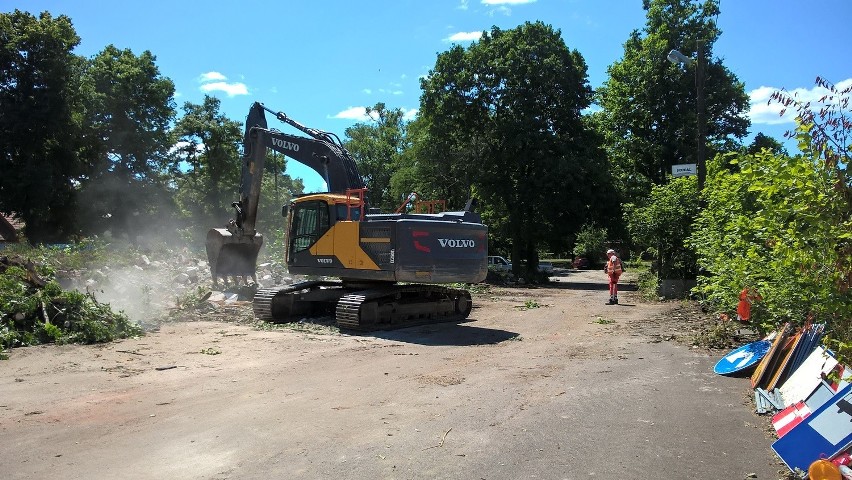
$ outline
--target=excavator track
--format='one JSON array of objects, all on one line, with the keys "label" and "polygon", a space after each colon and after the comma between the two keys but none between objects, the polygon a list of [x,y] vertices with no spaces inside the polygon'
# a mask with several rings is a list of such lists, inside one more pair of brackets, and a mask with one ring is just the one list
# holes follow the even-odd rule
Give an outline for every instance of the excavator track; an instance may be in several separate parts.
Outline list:
[{"label": "excavator track", "polygon": [[318,307],[334,305],[335,320],[341,329],[364,331],[396,329],[425,324],[459,321],[466,319],[473,307],[469,291],[434,285],[413,284],[409,285],[389,284],[365,289],[346,287],[341,282],[327,281],[307,281],[291,285],[260,289],[256,292],[253,302],[253,310],[256,318],[263,321],[280,322],[292,321],[302,317],[310,317],[322,310]]},{"label": "excavator track", "polygon": [[391,285],[349,293],[340,298],[337,304],[335,315],[338,326],[342,329],[365,331],[394,329],[426,324],[458,321],[467,318],[472,308],[472,303],[469,291],[430,285],[414,285]]},{"label": "excavator track", "polygon": [[289,320],[291,317],[306,313],[304,308],[296,308],[300,303],[297,297],[299,292],[316,290],[322,287],[340,287],[341,283],[337,281],[307,281],[289,285],[258,289],[254,297],[252,304],[254,316],[259,320],[272,322]]}]

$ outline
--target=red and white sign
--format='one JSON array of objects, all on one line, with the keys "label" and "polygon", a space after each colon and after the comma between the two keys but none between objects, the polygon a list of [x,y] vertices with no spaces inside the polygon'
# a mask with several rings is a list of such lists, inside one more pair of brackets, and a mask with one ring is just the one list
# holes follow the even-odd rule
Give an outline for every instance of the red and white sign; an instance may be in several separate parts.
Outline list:
[{"label": "red and white sign", "polygon": [[780,438],[810,415],[810,410],[804,402],[799,402],[790,406],[779,412],[772,417],[772,423],[778,434],[779,439]]}]

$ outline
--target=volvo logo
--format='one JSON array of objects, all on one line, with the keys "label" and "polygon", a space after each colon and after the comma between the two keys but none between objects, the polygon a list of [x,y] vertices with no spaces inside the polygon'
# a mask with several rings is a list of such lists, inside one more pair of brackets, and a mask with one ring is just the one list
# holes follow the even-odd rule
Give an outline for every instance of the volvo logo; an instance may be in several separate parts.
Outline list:
[{"label": "volvo logo", "polygon": [[438,238],[441,247],[460,248],[471,248],[475,247],[475,241],[468,239],[442,239]]},{"label": "volvo logo", "polygon": [[300,148],[298,144],[288,141],[272,137],[271,141],[273,145],[280,148],[284,150],[289,150],[293,151],[298,152]]}]

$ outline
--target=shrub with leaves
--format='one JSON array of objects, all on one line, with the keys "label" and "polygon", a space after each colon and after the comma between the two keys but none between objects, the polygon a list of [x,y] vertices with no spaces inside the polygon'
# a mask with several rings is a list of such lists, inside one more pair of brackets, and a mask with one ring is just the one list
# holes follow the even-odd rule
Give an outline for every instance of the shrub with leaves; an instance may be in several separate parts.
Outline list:
[{"label": "shrub with leaves", "polygon": [[575,256],[586,258],[594,264],[598,264],[602,258],[606,243],[608,232],[606,228],[597,226],[593,223],[584,225],[583,226],[577,236],[573,252]]},{"label": "shrub with leaves", "polygon": [[35,263],[18,257],[0,257],[0,349],[46,343],[94,343],[110,341],[114,339],[140,335],[142,331],[141,327],[130,320],[125,314],[113,312],[109,305],[98,302],[93,295],[72,291],[63,291],[56,281],[42,277]]},{"label": "shrub with leaves", "polygon": [[[691,243],[698,253],[700,263],[713,275],[699,278],[699,290],[718,310],[734,311],[740,290],[747,287],[754,288],[761,298],[752,308],[752,319],[768,330],[788,321],[800,326],[808,321],[826,322],[830,331],[845,342],[852,340],[847,321],[852,317],[852,298],[849,294],[849,258],[844,254],[852,240],[852,225],[849,202],[836,190],[837,172],[814,154],[791,157],[773,154],[766,150],[754,155],[721,156],[711,161],[705,197],[708,206],[701,212]],[[844,332],[836,328],[847,324]]]},{"label": "shrub with leaves", "polygon": [[673,178],[668,184],[653,186],[649,201],[644,205],[626,204],[624,217],[634,243],[644,248],[656,258],[656,271],[660,278],[695,278],[697,271],[696,258],[693,250],[686,245],[686,241],[692,232],[692,225],[699,209],[696,177]]}]

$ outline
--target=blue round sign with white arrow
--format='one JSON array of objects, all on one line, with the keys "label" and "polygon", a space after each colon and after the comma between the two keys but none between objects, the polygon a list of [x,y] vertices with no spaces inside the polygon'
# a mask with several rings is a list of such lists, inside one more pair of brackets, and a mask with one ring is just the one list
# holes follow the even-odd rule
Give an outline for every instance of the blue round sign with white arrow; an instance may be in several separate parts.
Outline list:
[{"label": "blue round sign with white arrow", "polygon": [[714,372],[721,375],[731,374],[745,370],[757,364],[766,354],[771,346],[771,342],[764,339],[744,345],[732,351],[718,361],[714,368]]}]

